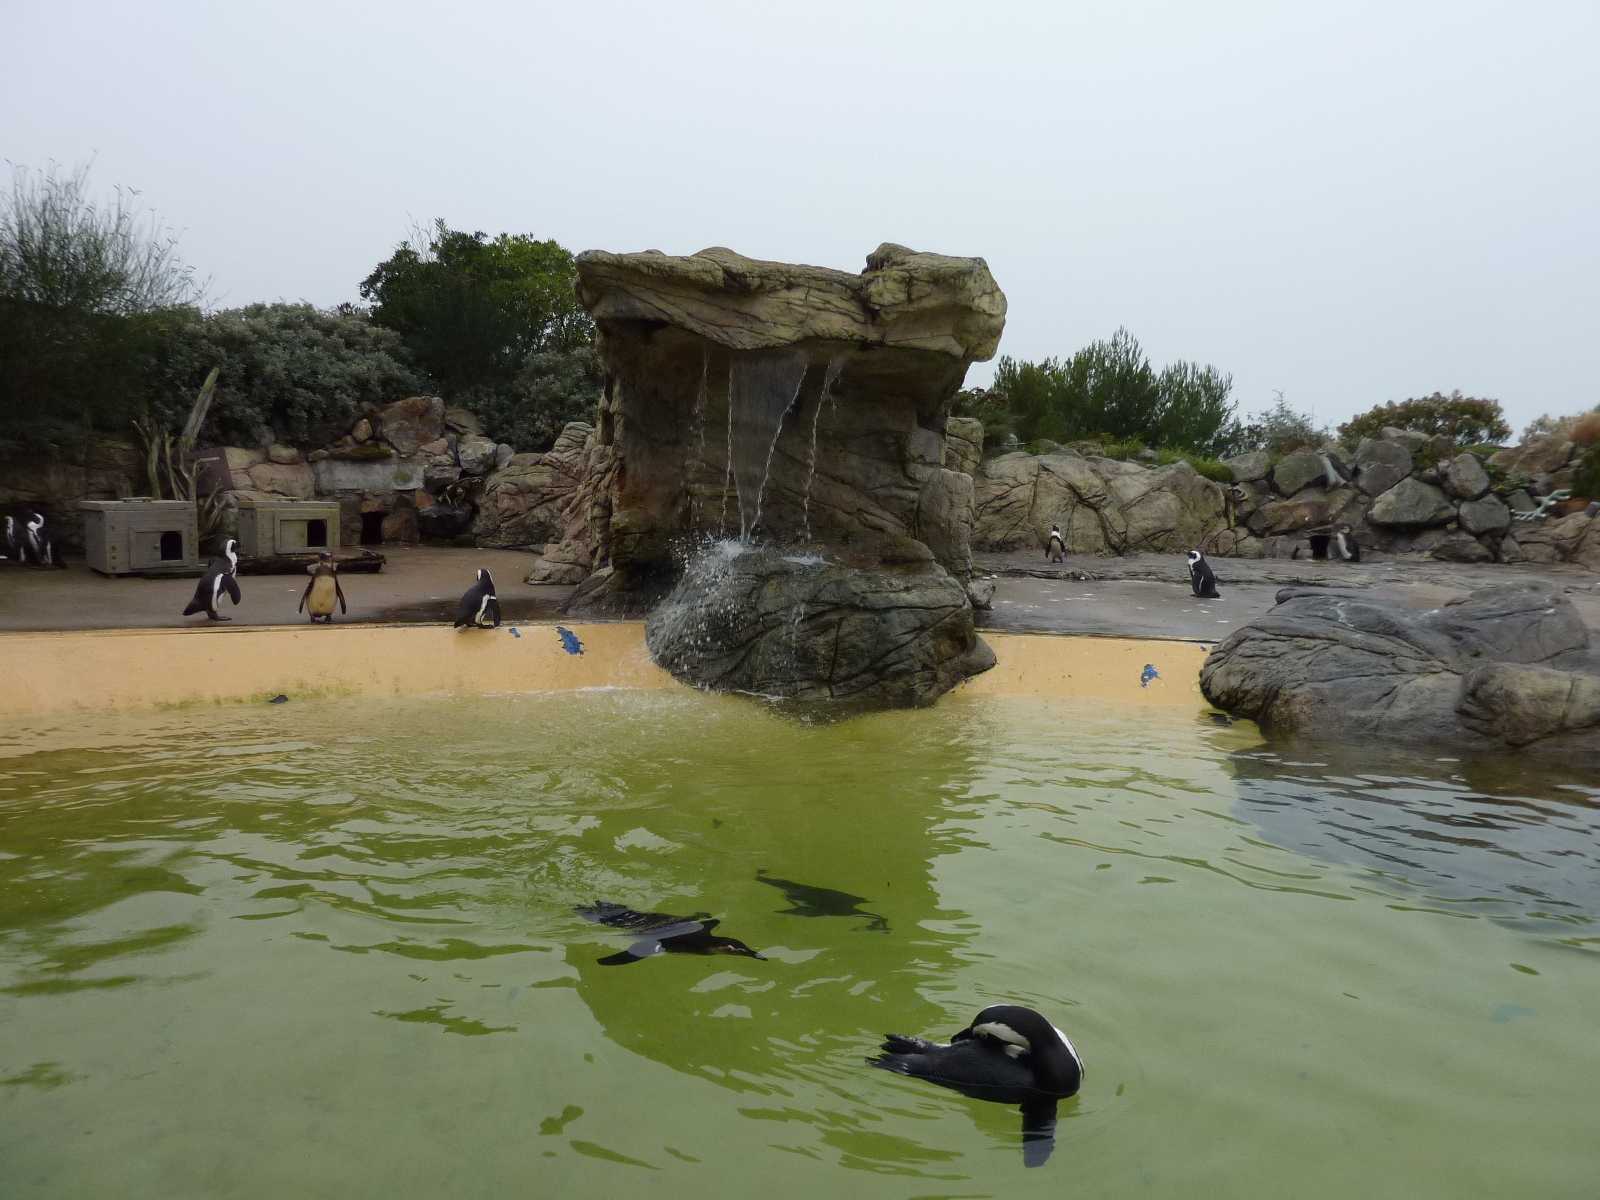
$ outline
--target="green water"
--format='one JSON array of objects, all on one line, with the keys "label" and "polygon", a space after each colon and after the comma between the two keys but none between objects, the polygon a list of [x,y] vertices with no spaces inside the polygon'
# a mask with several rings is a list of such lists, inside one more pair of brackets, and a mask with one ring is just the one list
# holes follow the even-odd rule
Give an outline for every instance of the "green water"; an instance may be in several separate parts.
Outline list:
[{"label": "green water", "polygon": [[[1472,791],[1449,764],[1373,780],[1265,753],[1246,732],[1180,714],[1063,702],[949,698],[934,709],[807,728],[740,701],[680,693],[588,692],[540,696],[330,701],[107,718],[9,735],[0,764],[0,1195],[52,1197],[669,1197],[974,1197],[1489,1198],[1593,1196],[1600,1187],[1600,960],[1581,888],[1548,905],[1495,866],[1541,864],[1481,827],[1461,843],[1472,886],[1359,843],[1357,801],[1406,814]],[[1024,1170],[1016,1113],[864,1066],[881,1031],[946,1036],[998,1000],[1037,1006],[1072,1036],[1089,1066],[1082,1094],[1065,1103],[1051,1162]],[[670,913],[710,912],[769,960],[674,955],[614,968],[595,964],[624,943],[570,911],[597,898]],[[1559,790],[1510,804],[1522,826],[1547,825],[1552,881],[1589,870],[1594,792]],[[800,916],[758,873],[863,896],[862,915]],[[1333,817],[1269,834],[1273,822],[1322,803]],[[1407,826],[1429,847],[1428,817]]]}]

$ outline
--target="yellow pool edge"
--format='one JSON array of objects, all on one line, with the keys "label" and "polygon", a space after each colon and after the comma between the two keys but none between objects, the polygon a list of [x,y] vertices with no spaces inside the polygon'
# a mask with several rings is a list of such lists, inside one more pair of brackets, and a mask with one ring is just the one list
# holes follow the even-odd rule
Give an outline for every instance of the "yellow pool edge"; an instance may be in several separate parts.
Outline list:
[{"label": "yellow pool edge", "polygon": [[[237,626],[221,628],[0,633],[0,718],[54,712],[249,702],[287,696],[474,694],[605,688],[654,689],[683,687],[649,659],[641,620],[593,623],[508,625],[496,630],[456,630],[440,625]],[[1171,639],[984,632],[998,659],[997,667],[959,686],[960,694],[1087,698],[1166,706],[1204,707],[1196,682],[1208,645]]]}]

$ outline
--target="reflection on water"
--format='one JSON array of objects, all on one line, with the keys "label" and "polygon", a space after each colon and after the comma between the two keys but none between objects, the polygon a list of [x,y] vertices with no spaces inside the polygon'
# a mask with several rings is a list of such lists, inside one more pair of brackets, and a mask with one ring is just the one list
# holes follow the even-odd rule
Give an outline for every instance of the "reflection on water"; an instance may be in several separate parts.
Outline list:
[{"label": "reflection on water", "polygon": [[[1260,826],[1269,840],[1320,859],[1364,866],[1385,890],[1447,911],[1496,917],[1549,935],[1578,938],[1600,919],[1600,767],[1595,762],[1519,754],[1440,756],[1433,752],[1388,747],[1276,746],[1239,753],[1233,760],[1240,788],[1235,814]],[[1552,930],[1553,921],[1573,928]]]},{"label": "reflection on water", "polygon": [[[1600,1059],[1591,952],[1593,793],[1558,777],[1494,776],[1492,763],[1305,765],[1263,753],[1248,731],[1162,711],[952,696],[935,709],[808,727],[734,700],[681,693],[591,692],[544,696],[338,701],[85,719],[7,731],[0,770],[0,1196],[614,1195],[643,1181],[656,1196],[1339,1196],[1553,1197],[1588,1194],[1598,1163],[1583,1100]],[[1088,1062],[1084,1091],[1061,1106],[1055,1157],[1025,1172],[1016,1112],[866,1067],[886,1031],[944,1038],[993,1002],[1036,1007],[1069,1033]],[[601,962],[631,940],[573,910],[600,902],[714,922],[764,957],[663,952],[615,970]]]}]

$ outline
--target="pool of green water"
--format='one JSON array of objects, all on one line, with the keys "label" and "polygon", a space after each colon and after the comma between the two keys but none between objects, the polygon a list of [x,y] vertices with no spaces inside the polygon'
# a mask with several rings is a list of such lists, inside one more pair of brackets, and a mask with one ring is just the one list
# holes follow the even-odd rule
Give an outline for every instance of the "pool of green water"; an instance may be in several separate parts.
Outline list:
[{"label": "pool of green water", "polygon": [[[1594,1196],[1599,1178],[1600,978],[1592,854],[1600,789],[1522,764],[1300,758],[1191,713],[1069,702],[951,696],[935,708],[808,727],[742,701],[683,692],[597,692],[500,697],[360,699],[39,722],[7,733],[0,755],[0,1195],[40,1197],[619,1197],[971,1197],[1490,1198]],[[946,1036],[995,1001],[1036,1006],[1072,1036],[1089,1067],[1081,1095],[1063,1104],[1053,1158],[1025,1170],[1016,1113],[865,1066],[883,1031]],[[669,955],[611,968],[597,962],[626,943],[571,911],[595,899],[676,914],[708,912],[767,959]]]}]

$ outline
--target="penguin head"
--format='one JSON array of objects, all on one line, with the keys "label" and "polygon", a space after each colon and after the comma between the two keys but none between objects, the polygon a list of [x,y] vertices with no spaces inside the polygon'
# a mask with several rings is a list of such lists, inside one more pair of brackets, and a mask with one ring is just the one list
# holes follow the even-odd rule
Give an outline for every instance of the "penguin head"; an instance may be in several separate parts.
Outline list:
[{"label": "penguin head", "polygon": [[492,589],[493,585],[492,579],[488,570],[480,567],[477,572],[477,582],[481,584],[488,584]]},{"label": "penguin head", "polygon": [[749,957],[766,962],[764,957],[737,939],[721,937],[710,937],[712,953],[729,954]]},{"label": "penguin head", "polygon": [[43,527],[44,523],[44,517],[40,514],[36,512],[30,512],[26,523],[28,528],[32,531],[37,531]]},{"label": "penguin head", "polygon": [[1041,1014],[1031,1009],[1012,1005],[996,1005],[982,1010],[967,1029],[953,1036],[952,1041],[979,1040],[1015,1059],[1027,1057],[1039,1085],[1045,1090],[1071,1094],[1080,1085],[1083,1066],[1069,1040]]},{"label": "penguin head", "polygon": [[327,564],[331,562],[333,556],[329,550],[325,550],[320,551],[318,556],[320,564]]},{"label": "penguin head", "polygon": [[224,556],[232,556],[237,552],[238,542],[234,539],[229,538],[225,541],[223,547],[223,552]]},{"label": "penguin head", "polygon": [[1187,552],[1187,560],[1191,566],[1197,565],[1203,561],[1203,554],[1198,550],[1191,550]]}]

